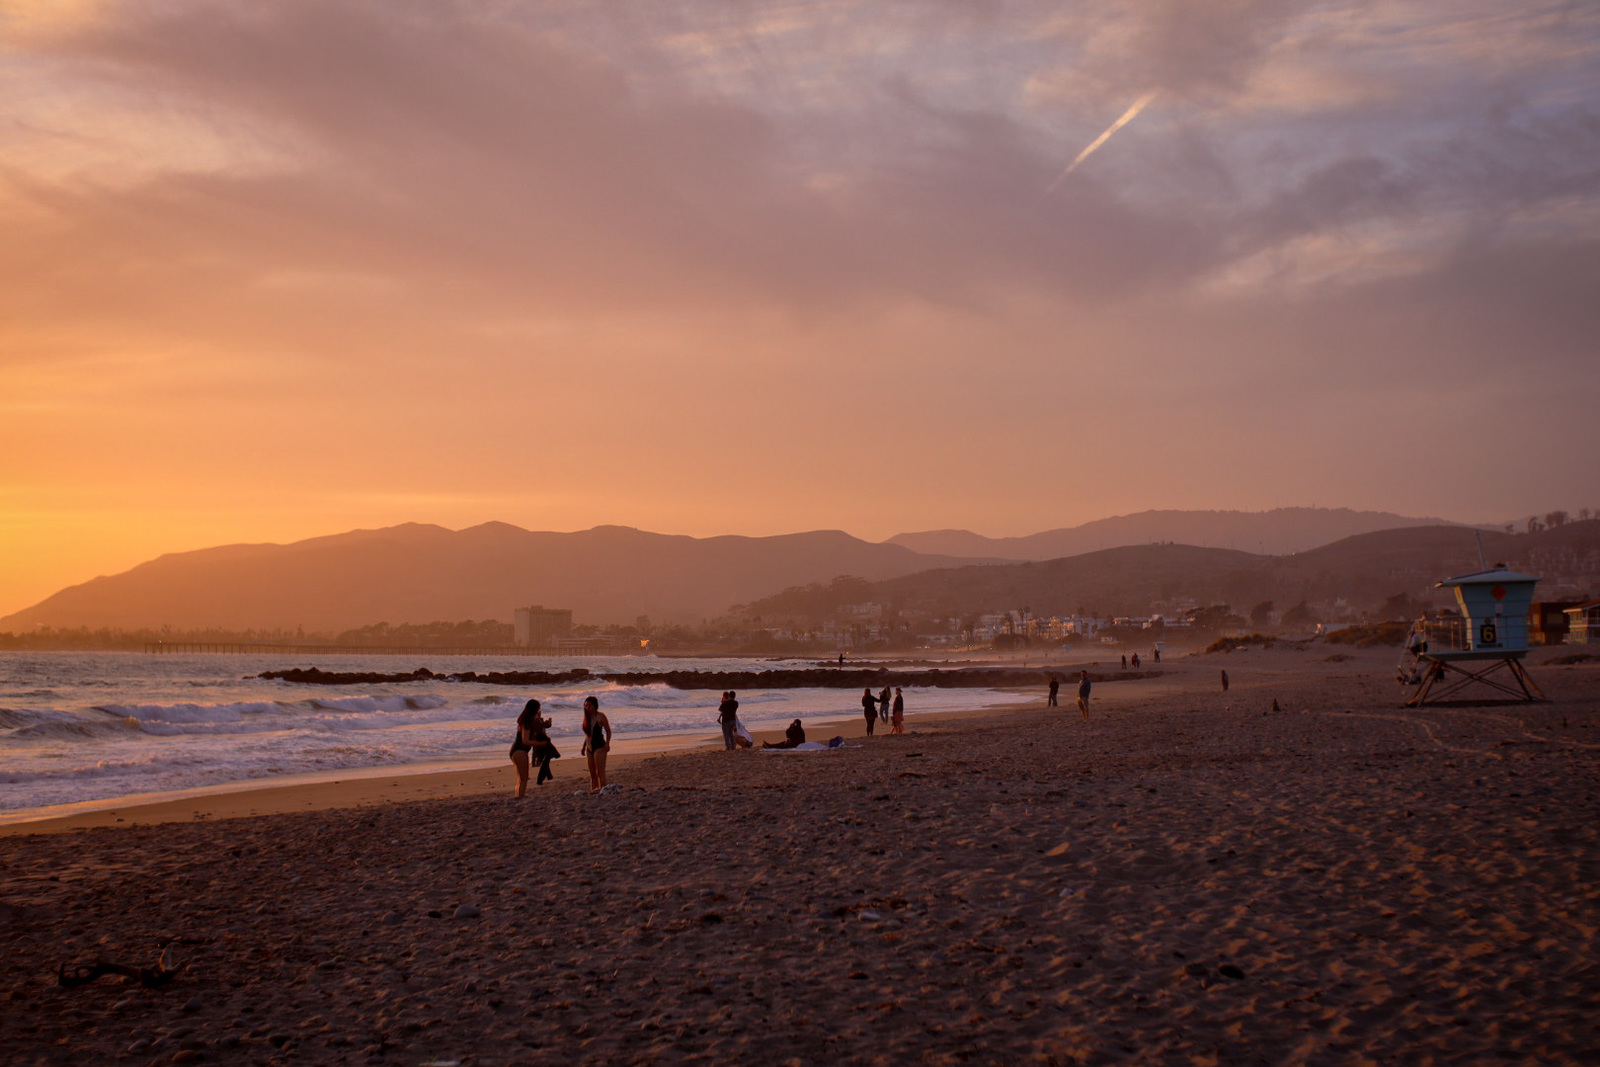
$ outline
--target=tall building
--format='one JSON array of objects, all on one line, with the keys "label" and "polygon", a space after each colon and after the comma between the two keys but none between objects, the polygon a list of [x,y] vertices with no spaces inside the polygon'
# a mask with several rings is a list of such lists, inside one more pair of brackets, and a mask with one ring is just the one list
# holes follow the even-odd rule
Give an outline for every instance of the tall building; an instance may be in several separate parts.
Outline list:
[{"label": "tall building", "polygon": [[568,609],[547,609],[541,606],[534,606],[514,610],[514,641],[518,646],[542,648],[557,645],[557,640],[570,634],[572,627],[572,611]]}]

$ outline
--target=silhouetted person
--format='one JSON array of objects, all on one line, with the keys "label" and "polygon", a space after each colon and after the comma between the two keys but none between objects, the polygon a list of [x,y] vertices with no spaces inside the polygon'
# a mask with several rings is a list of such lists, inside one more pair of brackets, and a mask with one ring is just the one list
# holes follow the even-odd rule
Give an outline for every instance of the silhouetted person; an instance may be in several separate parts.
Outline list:
[{"label": "silhouetted person", "polygon": [[1047,706],[1052,707],[1058,707],[1058,695],[1060,686],[1060,682],[1058,678],[1052,676],[1049,682],[1048,693]]},{"label": "silhouetted person", "polygon": [[738,742],[737,732],[738,726],[736,714],[738,706],[735,692],[729,691],[724,693],[719,708],[718,722],[721,728],[725,744],[725,750],[735,750]]},{"label": "silhouetted person", "polygon": [[762,747],[768,749],[793,749],[804,743],[806,739],[805,733],[800,719],[794,719],[785,732],[785,740],[779,743],[763,742]]},{"label": "silhouetted person", "polygon": [[1141,659],[1136,651],[1132,656],[1131,664],[1135,670],[1139,669],[1141,665]]},{"label": "silhouetted person", "polygon": [[890,721],[892,734],[904,734],[904,701],[903,692],[900,687],[895,687]]},{"label": "silhouetted person", "polygon": [[1224,668],[1220,673],[1220,678],[1222,691],[1225,693],[1229,690],[1229,677],[1227,672]]},{"label": "silhouetted person", "polygon": [[867,735],[873,735],[877,716],[876,711],[877,699],[869,688],[865,688],[861,700]]},{"label": "silhouetted person", "polygon": [[1121,654],[1121,665],[1122,669],[1127,669],[1129,663],[1128,658],[1126,654]]},{"label": "silhouetted person", "polygon": [[1158,664],[1161,662],[1161,652],[1160,648],[1155,648],[1153,651],[1153,661]]},{"label": "silhouetted person", "polygon": [[880,721],[887,722],[890,714],[891,699],[891,687],[886,685],[882,690],[878,698],[878,716]]},{"label": "silhouetted person", "polygon": [[1077,705],[1085,721],[1088,721],[1089,715],[1088,711],[1091,688],[1091,682],[1086,670],[1081,670],[1077,691]]}]

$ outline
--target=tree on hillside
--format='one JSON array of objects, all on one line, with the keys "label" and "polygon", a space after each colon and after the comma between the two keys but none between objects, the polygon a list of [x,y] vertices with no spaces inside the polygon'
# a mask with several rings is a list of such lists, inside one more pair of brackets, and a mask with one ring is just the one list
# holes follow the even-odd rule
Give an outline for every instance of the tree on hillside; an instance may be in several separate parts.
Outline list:
[{"label": "tree on hillside", "polygon": [[1189,610],[1186,614],[1192,626],[1198,630],[1215,630],[1231,627],[1242,626],[1246,620],[1232,612],[1231,606],[1227,604],[1218,604]]},{"label": "tree on hillside", "polygon": [[1280,624],[1286,627],[1293,627],[1310,626],[1316,619],[1306,601],[1303,600],[1284,612],[1280,620]]},{"label": "tree on hillside", "polygon": [[1251,625],[1260,630],[1270,625],[1275,606],[1273,600],[1266,600],[1252,608],[1249,616]]},{"label": "tree on hillside", "polygon": [[1566,511],[1557,509],[1546,514],[1544,520],[1547,527],[1552,529],[1561,527],[1568,521],[1569,515]]}]

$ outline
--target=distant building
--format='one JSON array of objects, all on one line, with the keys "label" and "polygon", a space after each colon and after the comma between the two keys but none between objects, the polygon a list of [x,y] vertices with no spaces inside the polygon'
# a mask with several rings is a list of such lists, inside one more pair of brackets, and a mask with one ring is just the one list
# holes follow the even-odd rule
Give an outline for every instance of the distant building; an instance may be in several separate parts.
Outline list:
[{"label": "distant building", "polygon": [[547,609],[541,606],[516,609],[514,613],[514,644],[523,647],[550,648],[559,645],[572,631],[572,611],[568,609]]},{"label": "distant building", "polygon": [[1600,644],[1600,600],[1593,600],[1565,611],[1568,621],[1566,644]]},{"label": "distant building", "polygon": [[1567,613],[1570,609],[1583,606],[1580,600],[1532,602],[1529,612],[1529,627],[1530,643],[1536,645],[1559,645],[1566,641],[1569,628],[1569,617]]}]

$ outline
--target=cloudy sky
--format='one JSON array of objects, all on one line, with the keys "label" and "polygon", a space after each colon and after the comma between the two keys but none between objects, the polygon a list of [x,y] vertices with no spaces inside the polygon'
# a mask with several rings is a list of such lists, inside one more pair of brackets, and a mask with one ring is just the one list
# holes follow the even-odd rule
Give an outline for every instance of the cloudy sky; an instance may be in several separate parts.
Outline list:
[{"label": "cloudy sky", "polygon": [[1590,2],[1189,0],[693,0],[671,4],[545,0],[0,0],[0,614],[162,553],[236,541],[281,541],[407,521],[573,530],[607,522],[698,535],[841,528],[868,539],[945,526],[1016,535],[1149,508],[1346,506],[1483,522],[1600,504],[1600,6]]}]

